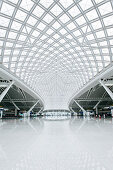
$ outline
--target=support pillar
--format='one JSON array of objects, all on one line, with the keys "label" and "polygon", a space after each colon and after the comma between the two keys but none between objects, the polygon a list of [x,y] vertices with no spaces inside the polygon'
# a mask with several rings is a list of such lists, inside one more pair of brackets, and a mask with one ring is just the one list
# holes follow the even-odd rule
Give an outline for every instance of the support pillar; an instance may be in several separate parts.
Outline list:
[{"label": "support pillar", "polygon": [[39,101],[39,100],[27,111],[26,115],[29,116],[30,116],[30,113],[37,104]]},{"label": "support pillar", "polygon": [[17,108],[15,108],[15,116],[17,116]]},{"label": "support pillar", "polygon": [[0,110],[0,118],[2,118],[3,114],[3,110]]},{"label": "support pillar", "polygon": [[98,115],[98,107],[96,107],[96,115]]},{"label": "support pillar", "polygon": [[86,112],[84,108],[75,100],[74,101],[79,107],[83,112],[84,117],[86,114]]},{"label": "support pillar", "polygon": [[14,83],[14,81],[12,81],[9,85],[8,87],[7,85],[7,87],[2,93],[0,96],[0,102],[1,102],[9,90],[10,88]]},{"label": "support pillar", "polygon": [[100,101],[96,102],[98,103],[92,108],[96,110],[96,115],[98,115],[98,105],[100,104],[101,100]]}]

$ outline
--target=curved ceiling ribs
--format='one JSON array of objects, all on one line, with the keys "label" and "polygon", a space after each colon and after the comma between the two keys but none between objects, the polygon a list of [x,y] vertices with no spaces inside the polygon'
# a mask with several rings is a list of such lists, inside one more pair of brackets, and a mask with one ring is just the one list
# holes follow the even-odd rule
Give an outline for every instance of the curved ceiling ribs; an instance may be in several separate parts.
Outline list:
[{"label": "curved ceiling ribs", "polygon": [[43,98],[45,105],[45,109],[67,109],[69,99],[92,79],[112,63],[113,43],[113,4],[111,0],[41,0],[2,0],[0,6],[0,55],[0,63],[20,79],[33,90]]}]

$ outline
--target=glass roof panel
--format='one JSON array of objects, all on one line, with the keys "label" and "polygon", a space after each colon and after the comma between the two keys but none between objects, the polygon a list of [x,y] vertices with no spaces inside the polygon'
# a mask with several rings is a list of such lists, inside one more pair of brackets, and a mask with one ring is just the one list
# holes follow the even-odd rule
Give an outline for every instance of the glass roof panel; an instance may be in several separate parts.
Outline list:
[{"label": "glass roof panel", "polygon": [[12,16],[14,9],[14,7],[4,2],[2,4],[1,13],[11,16]]}]

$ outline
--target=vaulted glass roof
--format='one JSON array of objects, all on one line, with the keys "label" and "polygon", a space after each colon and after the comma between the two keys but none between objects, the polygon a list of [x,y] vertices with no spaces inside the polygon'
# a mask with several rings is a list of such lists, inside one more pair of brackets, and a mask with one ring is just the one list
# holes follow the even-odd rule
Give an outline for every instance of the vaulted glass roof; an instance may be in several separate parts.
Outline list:
[{"label": "vaulted glass roof", "polygon": [[70,97],[81,89],[86,84],[111,63],[113,59],[112,55],[113,51],[113,0],[1,0],[0,3],[0,63],[29,86],[45,100],[45,108],[52,108],[56,109],[61,108],[66,109]]}]

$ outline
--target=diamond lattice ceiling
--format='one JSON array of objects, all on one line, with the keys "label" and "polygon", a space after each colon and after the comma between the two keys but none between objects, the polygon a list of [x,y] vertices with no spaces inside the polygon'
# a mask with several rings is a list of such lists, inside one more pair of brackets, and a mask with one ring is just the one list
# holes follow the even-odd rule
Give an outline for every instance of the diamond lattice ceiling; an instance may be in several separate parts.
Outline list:
[{"label": "diamond lattice ceiling", "polygon": [[51,109],[66,108],[70,97],[77,92],[100,72],[112,62],[113,44],[113,2],[109,0],[0,0],[0,61],[2,65],[11,71],[29,86],[45,100],[45,109]]}]

